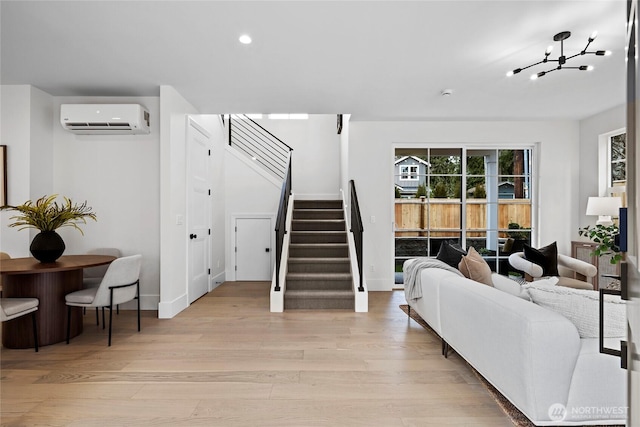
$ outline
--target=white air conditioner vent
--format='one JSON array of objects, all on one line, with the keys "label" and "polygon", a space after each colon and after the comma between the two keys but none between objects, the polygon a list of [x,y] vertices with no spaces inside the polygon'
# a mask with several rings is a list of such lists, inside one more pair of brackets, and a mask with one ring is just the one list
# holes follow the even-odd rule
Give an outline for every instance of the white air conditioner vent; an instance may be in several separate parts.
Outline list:
[{"label": "white air conditioner vent", "polygon": [[150,127],[149,112],[142,106],[138,104],[61,104],[61,123],[64,129],[77,134],[93,134],[110,135],[133,134],[146,134],[150,133]]}]

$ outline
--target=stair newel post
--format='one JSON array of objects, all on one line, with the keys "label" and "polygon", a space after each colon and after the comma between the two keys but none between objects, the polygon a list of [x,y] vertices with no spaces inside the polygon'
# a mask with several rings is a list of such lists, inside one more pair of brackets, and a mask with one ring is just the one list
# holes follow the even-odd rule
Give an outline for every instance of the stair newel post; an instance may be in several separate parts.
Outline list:
[{"label": "stair newel post", "polygon": [[354,180],[350,180],[349,184],[350,190],[350,197],[351,201],[350,206],[351,228],[350,230],[353,234],[356,252],[357,263],[359,272],[359,283],[358,292],[364,292],[363,279],[363,226],[357,194]]},{"label": "stair newel post", "polygon": [[276,265],[275,284],[274,291],[278,292],[281,291],[280,282],[280,270],[284,237],[287,232],[286,227],[286,220],[288,209],[289,196],[291,195],[292,182],[291,165],[291,150],[288,154],[288,165],[284,181],[282,186],[275,230],[276,236]]}]

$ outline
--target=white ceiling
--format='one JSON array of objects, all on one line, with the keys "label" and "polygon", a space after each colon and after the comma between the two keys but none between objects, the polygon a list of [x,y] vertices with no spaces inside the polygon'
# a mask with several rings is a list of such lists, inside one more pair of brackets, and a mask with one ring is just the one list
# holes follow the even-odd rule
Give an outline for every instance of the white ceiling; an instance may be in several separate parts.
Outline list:
[{"label": "white ceiling", "polygon": [[[159,95],[159,85],[171,85],[203,113],[304,112],[320,114],[351,113],[354,119],[391,120],[450,120],[581,119],[625,102],[625,66],[624,55],[626,4],[624,0],[588,1],[503,0],[499,1],[227,1],[1,1],[1,84],[31,84],[53,95],[114,96]],[[548,45],[556,45],[551,57],[557,57],[560,45],[552,40],[554,33],[569,29],[574,35],[565,42],[565,55],[581,51],[593,30],[600,32],[592,48],[612,50],[612,57],[589,56],[574,59],[575,65],[594,64],[594,71],[561,70],[532,82],[529,70],[507,79],[505,71],[539,61]],[[250,34],[254,43],[244,46],[237,41],[242,32]],[[454,89],[450,97],[441,96],[442,89]],[[539,66],[536,71],[552,68]]]}]

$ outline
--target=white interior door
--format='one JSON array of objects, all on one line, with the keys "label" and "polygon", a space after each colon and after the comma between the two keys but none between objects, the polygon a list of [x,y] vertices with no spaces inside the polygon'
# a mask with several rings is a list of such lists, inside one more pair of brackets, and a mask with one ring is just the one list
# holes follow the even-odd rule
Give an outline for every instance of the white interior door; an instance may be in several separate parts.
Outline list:
[{"label": "white interior door", "polygon": [[210,168],[211,140],[209,134],[192,120],[188,118],[187,135],[187,183],[188,213],[187,228],[189,241],[188,246],[188,299],[190,304],[208,292],[209,288],[210,262],[209,257],[211,236],[210,235],[211,208],[210,199]]},{"label": "white interior door", "polygon": [[271,218],[237,218],[235,226],[236,234],[235,246],[236,256],[236,281],[266,281],[271,280],[272,271],[271,266],[272,250],[271,252],[272,223]]}]

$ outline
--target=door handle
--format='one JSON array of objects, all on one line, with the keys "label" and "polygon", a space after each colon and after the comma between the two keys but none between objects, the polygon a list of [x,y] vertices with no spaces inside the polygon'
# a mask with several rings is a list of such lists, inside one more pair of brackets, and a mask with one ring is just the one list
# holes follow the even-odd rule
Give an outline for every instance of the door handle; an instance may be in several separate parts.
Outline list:
[{"label": "door handle", "polygon": [[190,239],[194,239],[198,237],[197,236],[196,234],[190,234]]},{"label": "door handle", "polygon": [[270,252],[270,248],[265,248],[265,252]]}]

